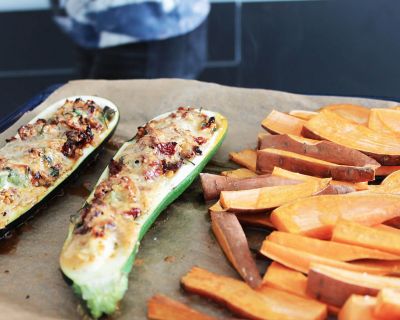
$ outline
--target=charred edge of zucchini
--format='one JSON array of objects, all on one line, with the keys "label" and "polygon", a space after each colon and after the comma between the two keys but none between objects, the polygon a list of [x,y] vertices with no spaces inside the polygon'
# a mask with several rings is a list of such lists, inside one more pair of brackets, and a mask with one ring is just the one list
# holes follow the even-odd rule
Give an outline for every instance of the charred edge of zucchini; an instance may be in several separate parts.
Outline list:
[{"label": "charred edge of zucchini", "polygon": [[[213,114],[220,116],[221,126],[221,133],[217,133],[218,135],[214,144],[215,145],[210,146],[210,150],[191,172],[175,187],[170,192],[158,205],[145,221],[142,223],[136,243],[133,250],[127,259],[121,270],[122,275],[124,282],[124,288],[122,288],[120,299],[122,299],[128,287],[128,276],[131,271],[140,246],[140,242],[149,229],[161,213],[163,211],[185,191],[194,181],[207,164],[216,153],[222,144],[226,136],[228,129],[228,123],[227,119],[218,113]],[[104,314],[112,314],[117,308],[120,300],[116,302],[112,307],[109,304],[106,309],[100,310],[91,308],[92,302],[83,298],[82,294],[82,290],[79,284],[75,282],[66,275],[62,271],[63,277],[67,284],[71,285],[75,292],[79,297],[82,303],[88,311],[94,318],[98,318]],[[97,182],[96,185],[100,183],[107,168],[107,167]],[[132,138],[125,143],[131,143],[135,137]],[[72,232],[72,224],[70,224],[69,233]],[[118,155],[119,151],[118,150],[114,157]],[[88,199],[93,195],[89,194]],[[122,146],[120,150],[124,147]]]},{"label": "charred edge of zucchini", "polygon": [[47,194],[44,197],[16,219],[5,226],[4,228],[0,229],[0,241],[8,235],[14,229],[19,227],[24,224],[31,219],[43,209],[46,205],[46,201],[50,201],[58,195],[56,194],[69,184],[79,177],[79,174],[85,169],[93,162],[96,161],[99,154],[113,135],[115,131],[118,126],[120,119],[120,115],[118,111],[114,114],[117,116],[117,119],[114,127],[98,146],[95,147],[94,150],[83,159],[81,163],[52,190]]}]

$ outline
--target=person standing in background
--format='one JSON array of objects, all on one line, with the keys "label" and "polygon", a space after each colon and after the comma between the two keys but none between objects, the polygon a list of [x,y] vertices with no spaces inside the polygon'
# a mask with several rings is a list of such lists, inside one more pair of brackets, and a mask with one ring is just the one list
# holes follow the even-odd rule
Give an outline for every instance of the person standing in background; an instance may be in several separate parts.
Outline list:
[{"label": "person standing in background", "polygon": [[209,0],[52,0],[52,5],[55,15],[55,21],[65,33],[69,35],[77,46],[78,52],[78,65],[79,73],[82,78],[99,78],[112,79],[169,77],[193,78],[201,71],[206,58],[206,31],[205,22],[210,10]]}]

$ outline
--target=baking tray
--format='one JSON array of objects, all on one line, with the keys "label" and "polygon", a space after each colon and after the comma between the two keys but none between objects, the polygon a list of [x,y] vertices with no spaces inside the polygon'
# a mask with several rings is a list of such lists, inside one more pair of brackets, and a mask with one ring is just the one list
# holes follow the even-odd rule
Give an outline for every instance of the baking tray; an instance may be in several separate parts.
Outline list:
[{"label": "baking tray", "polygon": [[[111,100],[119,107],[121,119],[115,135],[123,139],[130,139],[135,133],[136,127],[158,115],[184,105],[190,105],[218,111],[228,118],[230,125],[224,144],[205,170],[209,172],[217,172],[235,167],[228,159],[229,151],[255,147],[257,133],[261,131],[260,122],[272,109],[287,111],[294,109],[314,110],[329,103],[351,103],[374,107],[394,106],[394,102],[355,98],[307,96],[267,90],[234,88],[195,81],[171,79],[155,80],[119,80],[115,81],[95,80],[73,81],[56,89],[45,101],[36,108],[30,107],[28,112],[0,135],[0,147],[6,137],[11,136],[21,124],[28,122],[33,116],[57,100],[74,95],[96,95]],[[115,148],[107,147],[102,152],[95,163],[82,172],[78,178],[63,190],[63,194],[50,201],[34,218],[17,231],[17,236],[0,249],[0,318],[11,319],[79,319],[88,317],[79,300],[63,278],[59,269],[58,257],[67,233],[69,217],[81,207],[88,192],[87,185],[93,186],[115,152]],[[212,315],[229,316],[228,311],[198,296],[184,293],[180,286],[180,278],[196,265],[217,273],[238,277],[228,263],[211,232],[207,204],[203,201],[199,182],[195,181],[188,190],[163,212],[143,239],[133,270],[129,277],[129,288],[119,310],[112,319],[145,319],[147,299],[157,292],[168,295]],[[261,273],[265,271],[268,261],[255,254],[267,233],[264,229],[245,229]]]}]

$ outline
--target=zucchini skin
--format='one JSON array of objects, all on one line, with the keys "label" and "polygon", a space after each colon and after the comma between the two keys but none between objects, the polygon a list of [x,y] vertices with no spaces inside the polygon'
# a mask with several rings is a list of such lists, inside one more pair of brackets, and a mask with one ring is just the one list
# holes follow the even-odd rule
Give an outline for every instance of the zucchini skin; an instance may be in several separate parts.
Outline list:
[{"label": "zucchini skin", "polygon": [[[46,202],[54,198],[58,192],[71,182],[75,180],[84,169],[98,157],[105,145],[114,134],[120,120],[120,114],[118,108],[112,102],[113,108],[116,111],[114,115],[115,119],[112,128],[107,135],[98,146],[97,146],[87,155],[84,158],[77,166],[74,166],[73,170],[66,175],[60,182],[56,181],[57,185],[54,187],[50,186],[49,189],[52,189],[47,194],[30,208],[24,212],[16,219],[9,223],[3,228],[0,229],[0,240],[7,236],[14,229],[22,225],[32,218],[44,207]],[[75,96],[73,97],[68,97],[57,102],[48,108],[52,108],[56,104],[60,103],[60,101],[71,100],[79,97]],[[89,99],[86,95],[83,99]],[[40,113],[36,118],[40,116]]]},{"label": "zucchini skin", "polygon": [[[185,191],[193,182],[204,168],[208,162],[216,153],[223,142],[227,132],[228,124],[227,120],[218,114],[214,114],[219,116],[220,124],[219,131],[217,134],[216,141],[208,147],[210,148],[193,170],[192,169],[183,180],[168,193],[151,213],[149,213],[147,218],[140,227],[139,235],[133,250],[120,271],[121,276],[118,283],[112,283],[112,288],[103,288],[97,292],[85,285],[81,285],[75,282],[64,273],[65,278],[72,280],[72,286],[76,294],[85,301],[90,312],[94,318],[98,318],[104,314],[110,314],[114,313],[117,307],[118,303],[123,297],[128,287],[128,276],[132,268],[142,239],[148,230],[163,210],[165,209]],[[73,225],[71,223],[67,240],[72,236],[73,230]],[[100,183],[104,174],[103,173],[96,185]],[[118,155],[118,151],[114,158]]]}]

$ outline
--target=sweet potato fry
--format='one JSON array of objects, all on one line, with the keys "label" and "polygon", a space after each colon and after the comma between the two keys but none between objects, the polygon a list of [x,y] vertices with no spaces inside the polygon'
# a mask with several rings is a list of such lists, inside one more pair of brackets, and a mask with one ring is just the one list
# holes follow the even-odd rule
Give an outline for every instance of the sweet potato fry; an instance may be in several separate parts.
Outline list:
[{"label": "sweet potato fry", "polygon": [[390,232],[392,232],[400,236],[400,229],[383,224],[379,224],[373,227],[376,229],[383,230]]},{"label": "sweet potato fry", "polygon": [[268,131],[274,134],[286,134],[301,135],[302,128],[306,121],[300,119],[296,117],[274,110],[261,122],[262,127]]},{"label": "sweet potato fry", "polygon": [[257,151],[257,160],[256,167],[260,172],[269,173],[277,166],[292,171],[324,178],[331,177],[336,180],[355,182],[361,182],[374,180],[375,176],[375,171],[373,167],[367,166],[360,167],[344,165],[340,165],[333,163],[292,152],[270,148],[268,148]]},{"label": "sweet potato fry", "polygon": [[307,181],[299,184],[293,185],[279,186],[237,191],[221,191],[220,202],[223,208],[231,212],[262,212],[266,210],[274,208],[297,199],[310,196],[320,192],[328,186],[330,179],[323,179],[315,181]]},{"label": "sweet potato fry", "polygon": [[274,231],[266,238],[270,241],[286,247],[295,249],[335,260],[344,261],[350,261],[364,259],[389,260],[400,260],[400,255],[391,254],[380,250],[372,249],[350,244],[311,238],[300,235],[287,233],[285,232]]},{"label": "sweet potato fry", "polygon": [[236,216],[232,213],[220,212],[211,212],[211,223],[212,229],[222,249],[229,260],[237,271],[250,287],[257,288],[260,286],[262,281],[257,267],[249,249],[246,237],[240,224]]},{"label": "sweet potato fry", "polygon": [[385,288],[379,292],[377,298],[374,310],[374,315],[380,319],[400,319],[400,291],[389,288]]},{"label": "sweet potato fry", "polygon": [[250,170],[254,172],[256,172],[256,168],[257,152],[254,150],[247,149],[237,152],[230,152],[230,159],[234,162],[240,165],[245,167]]},{"label": "sweet potato fry", "polygon": [[390,271],[386,274],[390,275],[394,275],[399,276],[400,274],[400,261],[398,260],[394,260],[390,261],[386,260],[375,260],[365,259],[367,260],[362,260],[352,261],[351,264],[359,266],[364,267],[368,267],[381,268]]},{"label": "sweet potato fry", "polygon": [[392,135],[374,131],[364,126],[347,121],[331,111],[324,110],[305,124],[302,131],[303,135],[309,138],[323,139],[331,141],[344,146],[358,150],[368,155],[376,160],[382,165],[400,165],[400,137]]},{"label": "sweet potato fry", "polygon": [[298,200],[275,209],[271,214],[271,221],[278,230],[293,233],[301,234],[322,239],[331,239],[333,228],[340,218],[360,223],[369,226],[373,226],[384,222],[395,217],[400,216],[400,195],[365,193],[352,193],[343,195],[326,195],[316,196]]},{"label": "sweet potato fry", "polygon": [[[305,181],[321,179],[319,177],[309,176],[311,175],[306,175],[294,172],[277,167],[274,167],[273,171],[272,171],[271,175],[276,176],[285,177],[291,179]],[[332,180],[329,185],[338,186],[342,186],[350,188],[345,190],[349,191],[347,192],[342,192],[342,193],[346,193],[353,192],[354,190],[358,191],[363,190],[368,190],[368,183],[366,182],[353,183],[349,182]],[[341,194],[339,191],[338,194]]]},{"label": "sweet potato fry", "polygon": [[366,295],[357,295],[353,294],[348,298],[340,311],[338,315],[338,320],[380,320],[374,316],[374,310],[376,303],[376,298]]},{"label": "sweet potato fry", "polygon": [[274,227],[271,221],[270,222],[269,214],[267,213],[256,213],[252,214],[246,213],[248,214],[238,214],[237,217],[240,223],[246,225],[261,227],[265,227],[267,228],[274,229]]},{"label": "sweet potato fry", "polygon": [[368,123],[370,113],[370,109],[365,107],[356,105],[348,104],[334,104],[332,105],[328,105],[320,109],[320,111],[327,110],[335,113],[339,116],[352,122],[366,126]]},{"label": "sweet potato fry", "polygon": [[204,296],[224,305],[233,312],[247,319],[280,319],[285,320],[296,319],[313,320],[325,319],[327,314],[326,306],[318,302],[309,299],[305,299],[282,291],[271,288],[263,292],[258,292],[252,289],[244,282],[224,276],[218,275],[197,267],[194,267],[188,274],[183,277],[181,281],[185,290]]},{"label": "sweet potato fry", "polygon": [[381,165],[377,161],[367,156],[361,152],[329,141],[325,141],[315,140],[286,134],[284,135],[263,135],[259,136],[258,147],[260,149],[270,148],[293,152],[305,156],[337,164],[359,167],[368,166],[372,168],[377,168]]},{"label": "sweet potato fry", "polygon": [[308,274],[307,289],[307,293],[321,301],[336,306],[341,307],[352,294],[376,296],[380,290],[387,288],[400,289],[400,278],[394,277],[374,275],[361,272],[357,272],[343,269],[339,267],[335,267],[318,264],[313,264],[310,269]]},{"label": "sweet potato fry", "polygon": [[321,178],[313,176],[302,174],[284,169],[280,167],[276,166],[273,170],[271,174],[273,176],[277,176],[295,180],[306,181],[318,180],[321,179]]},{"label": "sweet potato fry", "polygon": [[377,297],[365,296],[352,294],[346,301],[339,314],[338,320],[357,320],[361,319],[366,320],[400,319],[400,295],[399,291],[393,289],[385,288],[380,290]]},{"label": "sweet potato fry", "polygon": [[148,300],[148,311],[147,315],[149,319],[156,320],[185,320],[189,319],[194,320],[216,320],[216,318],[206,315],[190,308],[184,304],[169,298],[163,295],[157,294]]},{"label": "sweet potato fry", "polygon": [[356,245],[379,250],[399,255],[400,253],[400,235],[393,232],[366,226],[350,221],[340,220],[335,226],[333,230],[332,239],[334,241]]},{"label": "sweet potato fry", "polygon": [[260,253],[274,261],[300,272],[307,274],[312,264],[319,264],[336,267],[345,270],[364,272],[380,275],[399,273],[399,265],[379,262],[370,262],[363,264],[350,263],[328,258],[280,245],[266,239],[261,246]]},{"label": "sweet potato fry", "polygon": [[380,132],[396,135],[400,134],[399,122],[400,120],[400,111],[391,109],[371,109],[369,117],[368,126],[371,129],[375,131]]},{"label": "sweet potato fry", "polygon": [[[273,261],[268,268],[264,276],[263,281],[263,286],[257,291],[262,291],[269,287],[288,292],[301,297],[313,299],[306,293],[307,281],[307,277],[302,273],[292,269],[286,267],[274,261]],[[339,310],[337,307],[327,305],[328,311],[331,314],[338,314]]]},{"label": "sweet potato fry", "polygon": [[253,171],[250,170],[246,168],[240,168],[235,170],[225,171],[221,172],[221,175],[228,177],[241,179],[245,178],[249,178],[257,176],[257,174]]},{"label": "sweet potato fry", "polygon": [[221,191],[233,191],[253,189],[257,188],[273,186],[284,185],[290,185],[302,183],[300,181],[268,175],[260,175],[255,177],[249,178],[240,179],[227,177],[211,174],[205,173],[201,173],[200,176],[201,183],[205,200],[218,199],[220,195]]},{"label": "sweet potato fry", "polygon": [[226,211],[221,205],[219,201],[217,201],[217,202],[210,207],[209,207],[208,211],[211,213],[213,212]]},{"label": "sweet potato fry", "polygon": [[382,177],[383,176],[387,176],[395,172],[400,170],[400,166],[379,166],[375,171],[375,175],[378,176]]},{"label": "sweet potato fry", "polygon": [[289,115],[293,116],[306,121],[310,119],[316,115],[318,114],[318,113],[314,111],[302,110],[291,110],[289,113]]},{"label": "sweet potato fry", "polygon": [[258,291],[262,291],[265,286],[271,287],[276,289],[285,291],[296,295],[301,297],[310,298],[306,293],[307,281],[307,277],[303,273],[289,268],[277,262],[273,261],[268,268],[264,276],[262,281],[263,285]]}]

